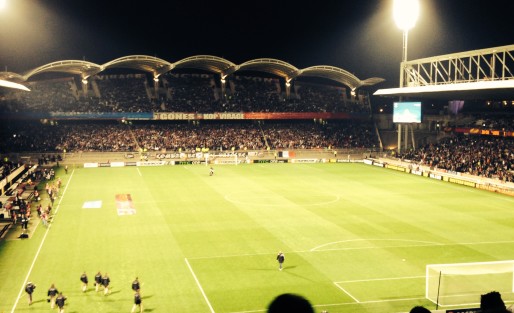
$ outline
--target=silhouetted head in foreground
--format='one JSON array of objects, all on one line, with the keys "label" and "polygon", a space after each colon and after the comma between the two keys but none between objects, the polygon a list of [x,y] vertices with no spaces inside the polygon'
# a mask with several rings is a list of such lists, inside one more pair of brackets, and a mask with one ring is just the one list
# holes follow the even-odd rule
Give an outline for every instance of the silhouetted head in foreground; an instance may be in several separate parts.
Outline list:
[{"label": "silhouetted head in foreground", "polygon": [[431,313],[431,311],[425,307],[423,306],[416,306],[412,308],[409,313]]},{"label": "silhouetted head in foreground", "polygon": [[486,294],[481,295],[480,308],[483,313],[500,313],[511,312],[511,311],[507,309],[503,300],[500,293],[496,291],[493,291]]},{"label": "silhouetted head in foreground", "polygon": [[308,300],[303,297],[299,295],[291,294],[282,294],[278,296],[269,304],[267,312],[270,313],[285,313],[289,312],[302,313],[314,313],[314,309]]}]

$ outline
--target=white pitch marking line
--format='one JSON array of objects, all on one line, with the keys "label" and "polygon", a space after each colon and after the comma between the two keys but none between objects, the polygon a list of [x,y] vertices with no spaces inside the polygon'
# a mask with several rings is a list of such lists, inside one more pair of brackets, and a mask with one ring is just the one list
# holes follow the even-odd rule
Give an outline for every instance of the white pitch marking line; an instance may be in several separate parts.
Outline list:
[{"label": "white pitch marking line", "polygon": [[[14,312],[19,301],[29,278],[42,248],[51,227],[51,224],[49,224],[47,229],[36,253],[33,260],[25,279],[20,289],[19,293],[15,302],[12,308],[11,313],[15,313]],[[72,178],[74,171],[71,174],[70,178],[67,183],[62,195],[59,197],[59,201],[56,209],[54,215],[54,219],[57,214],[59,210],[61,202],[66,192]]]},{"label": "white pitch marking line", "polygon": [[343,283],[349,283],[364,282],[381,281],[396,280],[415,279],[422,278],[426,278],[426,276],[408,276],[404,277],[399,277],[385,278],[367,279],[359,280],[355,280],[341,281],[335,282],[336,284]]},{"label": "white pitch marking line", "polygon": [[398,239],[352,239],[348,240],[344,240],[331,242],[320,245],[311,249],[310,251],[315,251],[319,249],[327,246],[334,245],[340,243],[345,243],[361,241],[397,241],[406,242],[419,243],[425,245],[441,245],[440,243],[427,241],[412,240]]},{"label": "white pitch marking line", "polygon": [[[313,248],[309,250],[302,250],[290,251],[287,253],[298,253],[296,254],[313,252],[318,253],[322,253],[334,251],[363,250],[381,249],[390,248],[407,248],[431,246],[468,246],[488,244],[510,244],[514,243],[514,241],[492,241],[488,242],[473,242],[439,243],[434,242],[434,243],[430,245],[428,241],[426,244],[414,245],[403,245],[381,246],[355,247],[328,249],[324,249],[322,250],[318,249],[320,246]],[[191,260],[208,259],[224,258],[243,257],[250,256],[269,255],[275,252],[261,252],[263,253],[241,254],[215,255],[207,256],[190,257]],[[344,241],[338,241],[329,244],[351,241],[358,241],[356,240],[346,240]],[[369,241],[373,239],[357,239],[363,241]],[[393,241],[398,241],[398,239],[390,239]],[[406,241],[405,239],[400,241]],[[321,245],[326,246],[327,244]]]},{"label": "white pitch marking line", "polygon": [[334,282],[335,286],[341,290],[354,300],[355,302],[360,303],[360,301],[351,294],[338,284]]},{"label": "white pitch marking line", "polygon": [[142,174],[140,170],[139,171],[139,167],[136,167],[137,170],[140,176],[142,177]]},{"label": "white pitch marking line", "polygon": [[[343,306],[356,305],[360,304],[385,303],[392,302],[407,301],[422,300],[426,300],[426,298],[420,297],[418,298],[403,298],[397,299],[377,300],[363,301],[359,303],[354,302],[348,303],[350,302],[340,303],[323,304],[317,305],[313,305],[313,307],[320,308],[328,307]],[[252,310],[250,311],[244,311],[230,312],[233,313],[247,313],[266,312],[266,310]],[[475,305],[479,303],[477,303],[472,304]]]},{"label": "white pitch marking line", "polygon": [[187,258],[185,258],[185,261],[188,267],[202,294],[207,304],[210,309],[210,312],[215,313],[212,306],[205,293],[200,283],[191,266]]},{"label": "white pitch marking line", "polygon": [[[426,298],[422,297],[419,297],[415,298],[400,298],[396,299],[378,300],[363,301],[357,304],[364,304],[379,303],[398,302],[405,301],[422,300],[426,300]],[[356,305],[357,303],[353,302],[349,303],[348,302],[344,303],[334,303],[330,304],[312,305],[315,307],[319,307],[319,308],[323,307],[327,307],[342,306]]]},{"label": "white pitch marking line", "polygon": [[49,225],[38,249],[31,265],[24,281],[14,304],[12,308],[11,313],[15,313],[14,312],[24,290],[25,285],[26,285],[33,268],[40,252],[47,236],[48,232],[50,228],[50,225]]}]

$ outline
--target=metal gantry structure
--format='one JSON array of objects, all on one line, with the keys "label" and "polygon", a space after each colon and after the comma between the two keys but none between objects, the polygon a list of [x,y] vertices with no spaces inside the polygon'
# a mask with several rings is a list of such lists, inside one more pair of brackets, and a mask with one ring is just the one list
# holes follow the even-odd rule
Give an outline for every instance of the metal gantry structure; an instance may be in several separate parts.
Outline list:
[{"label": "metal gantry structure", "polygon": [[[461,99],[504,100],[514,100],[514,45],[506,45],[497,47],[461,52],[413,60],[403,60],[400,65],[400,88],[379,89],[373,95],[384,96],[398,96],[401,102],[404,98],[415,99],[436,99],[457,100]],[[404,149],[408,149],[408,129],[413,126],[405,123],[405,140],[402,140],[402,125],[398,123],[398,153],[401,152],[403,141]],[[411,128],[412,147],[415,147],[414,133]]]},{"label": "metal gantry structure", "polygon": [[426,58],[402,62],[400,69],[403,73],[400,87],[418,87],[449,84],[514,80],[514,45],[509,45],[497,47],[470,51],[450,54]]}]

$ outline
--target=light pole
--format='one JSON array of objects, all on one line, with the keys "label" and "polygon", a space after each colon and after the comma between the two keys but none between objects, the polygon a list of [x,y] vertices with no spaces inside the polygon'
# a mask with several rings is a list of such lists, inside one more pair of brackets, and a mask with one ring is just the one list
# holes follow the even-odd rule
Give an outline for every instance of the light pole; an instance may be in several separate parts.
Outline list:
[{"label": "light pole", "polygon": [[[393,13],[395,21],[397,25],[403,32],[403,41],[402,60],[400,68],[400,88],[404,87],[404,84],[406,80],[406,68],[408,45],[408,31],[413,28],[418,18],[419,14],[419,4],[418,0],[394,0],[393,9]],[[401,138],[402,124],[398,122],[398,154],[402,153],[401,152]],[[408,129],[406,127],[405,131],[406,138],[408,134]],[[400,96],[400,102],[403,98]]]}]

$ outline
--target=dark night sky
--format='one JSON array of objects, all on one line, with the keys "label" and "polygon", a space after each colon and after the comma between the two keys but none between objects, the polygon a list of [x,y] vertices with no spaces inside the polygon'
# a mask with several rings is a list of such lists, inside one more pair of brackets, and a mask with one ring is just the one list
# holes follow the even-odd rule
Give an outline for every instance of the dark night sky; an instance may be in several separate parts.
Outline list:
[{"label": "dark night sky", "polygon": [[[222,57],[237,64],[256,58],[273,58],[285,61],[299,68],[317,65],[332,65],[353,73],[361,79],[379,76],[388,80],[379,87],[394,87],[398,85],[402,46],[402,33],[395,25],[392,15],[392,0],[321,0],[317,1],[279,0],[241,0],[237,1],[195,0],[182,1],[166,0],[123,1],[111,0],[7,0],[7,6],[0,14],[0,69],[21,73],[41,65],[59,60],[85,60],[99,64],[127,55],[142,54],[159,57],[171,62],[190,56],[204,54]],[[409,59],[413,59],[469,50],[514,44],[514,20],[509,9],[512,0],[420,0],[421,10],[419,21],[409,34]]]}]

